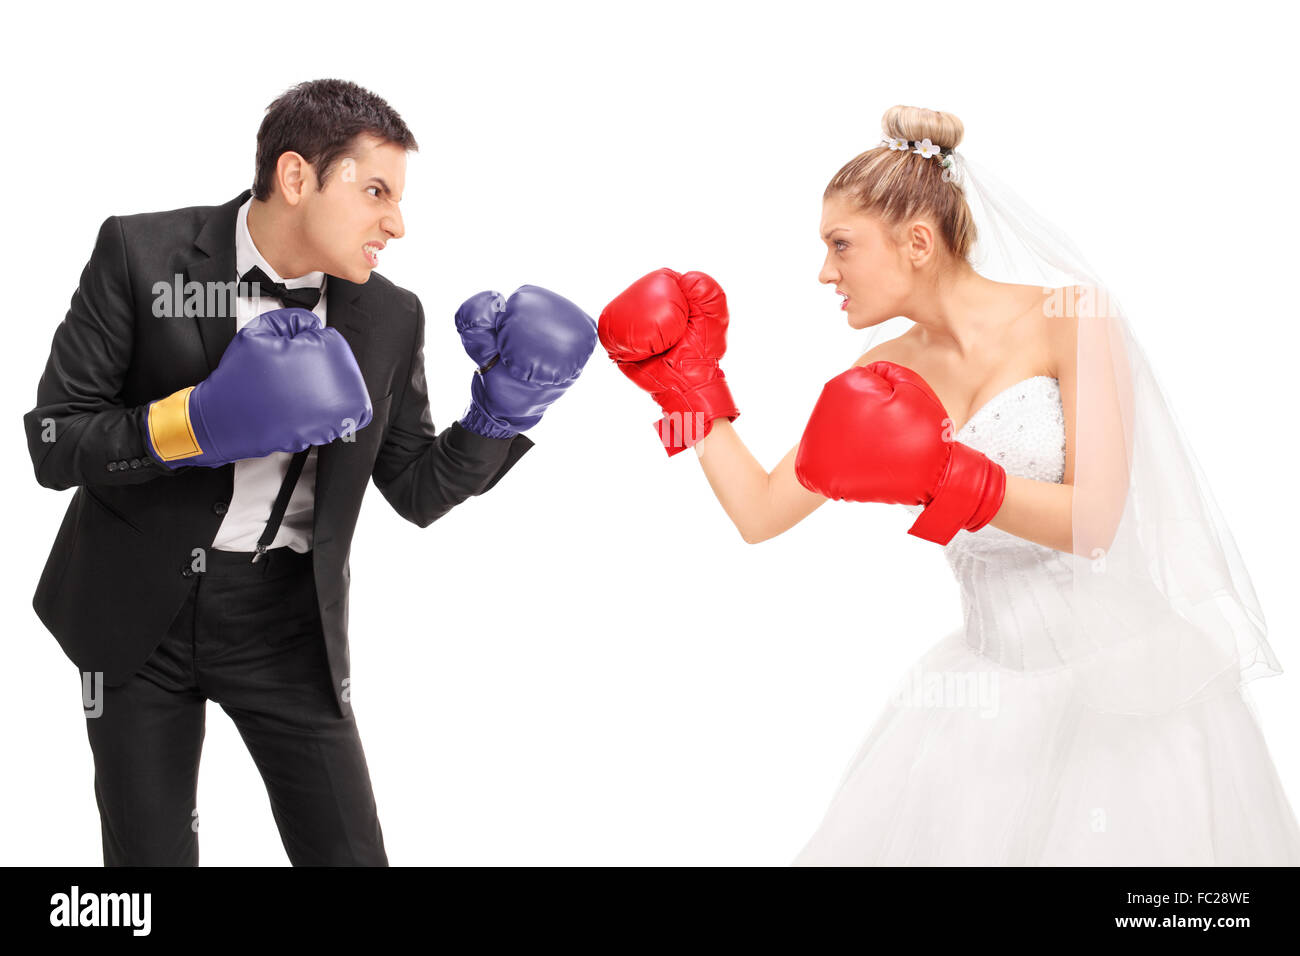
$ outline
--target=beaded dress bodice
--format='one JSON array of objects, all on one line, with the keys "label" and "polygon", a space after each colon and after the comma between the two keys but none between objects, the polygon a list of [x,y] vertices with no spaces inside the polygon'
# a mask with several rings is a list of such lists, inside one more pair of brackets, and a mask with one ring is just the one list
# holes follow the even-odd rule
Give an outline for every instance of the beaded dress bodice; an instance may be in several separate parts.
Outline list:
[{"label": "beaded dress bodice", "polygon": [[[988,525],[975,532],[960,530],[943,549],[961,589],[967,642],[973,651],[1015,670],[1049,669],[1063,664],[1063,642],[1075,639],[1069,621],[1073,576],[1072,557]],[[1014,384],[987,401],[956,434],[955,439],[987,455],[1011,475],[1042,481],[1062,482],[1065,464],[1065,427],[1058,380],[1040,374]],[[911,513],[920,514],[921,506],[906,506]]]}]

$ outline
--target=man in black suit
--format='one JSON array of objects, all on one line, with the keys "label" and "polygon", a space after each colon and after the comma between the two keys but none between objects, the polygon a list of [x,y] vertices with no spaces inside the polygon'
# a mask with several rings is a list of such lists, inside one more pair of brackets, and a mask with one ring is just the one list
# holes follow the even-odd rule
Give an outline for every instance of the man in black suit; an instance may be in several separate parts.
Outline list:
[{"label": "man in black suit", "polygon": [[[349,699],[348,601],[350,541],[369,479],[402,517],[424,528],[462,501],[490,490],[533,444],[524,434],[489,437],[458,422],[436,433],[430,416],[423,359],[425,316],[417,296],[372,272],[385,242],[404,235],[400,203],[412,133],[384,100],[344,80],[322,80],[299,85],[272,102],[258,132],[255,187],[221,206],[112,217],[103,223],[38,387],[37,405],[23,418],[37,481],[55,490],[77,487],[36,589],[33,607],[98,696],[87,715],[106,865],[198,864],[196,790],[206,699],[218,701],[235,722],[266,783],[274,815],[292,864],[387,865],[370,779]],[[328,444],[210,467],[188,467],[159,455],[149,427],[162,399],[211,376],[237,331],[261,313],[292,305],[307,308],[347,341],[372,400],[371,422]]]}]

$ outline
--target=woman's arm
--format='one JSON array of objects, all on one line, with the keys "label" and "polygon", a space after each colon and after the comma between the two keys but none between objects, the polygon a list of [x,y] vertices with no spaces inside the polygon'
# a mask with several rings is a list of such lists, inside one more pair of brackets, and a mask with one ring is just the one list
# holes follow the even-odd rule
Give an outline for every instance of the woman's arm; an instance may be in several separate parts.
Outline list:
[{"label": "woman's arm", "polygon": [[[720,503],[747,543],[758,543],[780,534],[808,516],[828,499],[803,487],[794,475],[794,463],[798,449],[797,443],[769,475],[747,449],[727,419],[716,419],[709,434],[695,445],[703,470]],[[1077,320],[1054,318],[1049,337],[1054,374],[1059,383],[1065,420],[1066,453],[1063,483],[1043,482],[1007,474],[1004,501],[990,524],[1013,535],[1069,554],[1075,546],[1073,521],[1077,361]],[[868,351],[853,364],[857,367],[878,360],[896,359],[890,340]]]},{"label": "woman's arm", "polygon": [[797,443],[770,474],[766,472],[741,440],[728,419],[715,419],[709,433],[695,445],[698,458],[708,481],[724,510],[747,543],[755,544],[780,534],[799,522],[827,500],[824,496],[809,491],[799,484],[793,469],[798,447]]},{"label": "woman's arm", "polygon": [[[793,447],[770,474],[766,472],[739,438],[728,419],[715,419],[709,434],[695,445],[702,468],[716,496],[746,542],[756,544],[781,534],[804,519],[829,499],[803,487],[796,478],[794,465],[799,445]],[[854,362],[854,366],[862,366],[874,361],[896,357],[896,340],[888,340],[868,350]]]},{"label": "woman's arm", "polygon": [[1045,546],[1068,553],[1073,549],[1072,512],[1073,508],[1073,485],[1040,481],[1007,474],[1004,501],[990,524],[1008,533]]}]

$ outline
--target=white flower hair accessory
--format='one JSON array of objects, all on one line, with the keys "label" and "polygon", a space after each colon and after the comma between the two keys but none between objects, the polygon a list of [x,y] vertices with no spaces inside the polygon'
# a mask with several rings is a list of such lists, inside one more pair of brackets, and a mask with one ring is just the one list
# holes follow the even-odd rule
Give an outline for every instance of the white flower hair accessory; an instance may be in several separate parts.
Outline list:
[{"label": "white flower hair accessory", "polygon": [[940,153],[940,149],[937,145],[933,144],[929,138],[925,138],[918,142],[912,152],[920,155],[924,158],[929,158]]},{"label": "white flower hair accessory", "polygon": [[952,148],[945,153],[942,147],[935,144],[928,138],[916,141],[886,135],[880,141],[891,150],[910,151],[927,159],[938,156],[942,171],[942,179],[946,182],[961,182],[960,167],[957,161],[959,157]]}]

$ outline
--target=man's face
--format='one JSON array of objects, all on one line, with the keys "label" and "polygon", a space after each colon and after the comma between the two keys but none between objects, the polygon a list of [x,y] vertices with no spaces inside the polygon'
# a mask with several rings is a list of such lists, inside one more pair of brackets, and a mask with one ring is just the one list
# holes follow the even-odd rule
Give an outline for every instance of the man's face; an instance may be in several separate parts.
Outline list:
[{"label": "man's face", "polygon": [[302,221],[305,240],[311,247],[311,259],[322,271],[359,284],[367,283],[371,271],[377,267],[379,254],[388,240],[404,236],[404,224],[398,207],[403,194],[407,157],[404,148],[369,135],[362,135],[357,138],[332,169],[324,189],[317,192],[313,182],[303,193]]}]

